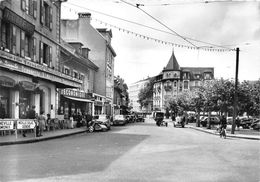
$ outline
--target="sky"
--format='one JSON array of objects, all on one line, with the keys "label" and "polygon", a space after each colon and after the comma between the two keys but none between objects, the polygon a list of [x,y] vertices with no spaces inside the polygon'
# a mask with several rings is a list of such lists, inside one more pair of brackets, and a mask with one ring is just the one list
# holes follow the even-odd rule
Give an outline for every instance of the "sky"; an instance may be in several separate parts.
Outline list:
[{"label": "sky", "polygon": [[[107,28],[112,30],[113,37],[111,44],[117,55],[115,58],[115,76],[118,75],[129,85],[145,78],[158,75],[167,64],[173,51],[180,66],[183,67],[214,67],[215,78],[234,79],[235,75],[236,57],[236,52],[229,50],[239,47],[239,68],[238,77],[239,81],[248,80],[258,80],[260,77],[260,1],[248,0],[244,1],[238,0],[233,0],[221,1],[209,0],[207,4],[202,0],[94,0],[69,0],[65,3],[63,3],[61,17],[64,19],[78,19],[77,12],[90,12],[92,18],[91,23],[94,28]],[[208,50],[210,46],[214,48],[214,52]],[[139,10],[135,5],[140,3]],[[222,48],[226,51],[217,51]]]}]

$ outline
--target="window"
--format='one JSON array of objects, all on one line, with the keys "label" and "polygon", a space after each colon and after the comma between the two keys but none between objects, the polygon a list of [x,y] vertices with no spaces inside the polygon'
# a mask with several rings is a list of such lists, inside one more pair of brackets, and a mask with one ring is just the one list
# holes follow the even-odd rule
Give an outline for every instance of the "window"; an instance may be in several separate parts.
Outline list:
[{"label": "window", "polygon": [[188,81],[184,81],[184,85],[183,89],[188,89],[189,87],[189,82]]},{"label": "window", "polygon": [[43,64],[47,66],[52,67],[52,47],[40,41],[40,64]]},{"label": "window", "polygon": [[73,76],[74,78],[78,78],[79,76],[78,72],[77,71],[73,71]]},{"label": "window", "polygon": [[21,0],[21,7],[22,11],[26,12],[26,14],[27,14],[34,17],[35,19],[37,15],[37,0]]},{"label": "window", "polygon": [[211,79],[211,73],[205,73],[204,75],[204,79]]},{"label": "window", "polygon": [[27,36],[25,36],[25,47],[24,52],[25,50],[25,56],[28,57],[30,56],[29,51],[29,37]]},{"label": "window", "polygon": [[183,79],[189,79],[189,73],[185,72],[183,74]]},{"label": "window", "polygon": [[45,26],[49,28],[51,30],[52,30],[53,22],[52,17],[53,19],[53,11],[50,5],[46,2],[42,0],[40,2],[41,8],[41,12],[40,23]]},{"label": "window", "polygon": [[64,72],[66,75],[70,75],[70,69],[69,68],[64,66]]}]

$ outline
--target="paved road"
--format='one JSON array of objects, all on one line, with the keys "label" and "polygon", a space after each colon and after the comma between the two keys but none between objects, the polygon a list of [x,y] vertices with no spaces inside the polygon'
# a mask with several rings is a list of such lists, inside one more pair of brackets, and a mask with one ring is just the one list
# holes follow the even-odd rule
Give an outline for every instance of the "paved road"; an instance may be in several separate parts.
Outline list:
[{"label": "paved road", "polygon": [[91,133],[81,134],[69,137],[36,143],[18,145],[4,146],[0,147],[0,181],[68,181],[103,181],[132,181],[145,181],[149,182],[158,181],[196,181],[200,182],[219,181],[242,181],[240,182],[260,181],[260,157],[259,141],[246,140],[242,139],[220,139],[219,137],[187,128],[158,127],[153,123],[138,123],[124,126],[113,127],[112,131],[106,132]]}]

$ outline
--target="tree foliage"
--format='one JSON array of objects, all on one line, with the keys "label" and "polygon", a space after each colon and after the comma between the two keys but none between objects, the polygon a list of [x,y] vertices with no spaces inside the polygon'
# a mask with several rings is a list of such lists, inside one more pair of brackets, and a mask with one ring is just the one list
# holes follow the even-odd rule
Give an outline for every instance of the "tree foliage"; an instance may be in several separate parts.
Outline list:
[{"label": "tree foliage", "polygon": [[152,102],[153,94],[153,88],[154,78],[150,78],[148,83],[146,84],[144,88],[141,89],[138,95],[138,102],[140,103],[141,107],[145,107],[150,103]]}]

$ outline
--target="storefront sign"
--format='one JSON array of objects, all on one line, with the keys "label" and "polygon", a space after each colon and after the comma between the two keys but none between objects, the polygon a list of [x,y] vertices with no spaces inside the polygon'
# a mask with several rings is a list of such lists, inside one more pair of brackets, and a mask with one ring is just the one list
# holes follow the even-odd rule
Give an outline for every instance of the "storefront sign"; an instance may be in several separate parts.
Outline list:
[{"label": "storefront sign", "polygon": [[35,26],[18,15],[12,11],[7,8],[5,8],[4,11],[3,19],[14,24],[22,29],[31,35],[34,33]]},{"label": "storefront sign", "polygon": [[27,81],[23,81],[19,82],[24,89],[27,90],[34,91],[36,86],[35,84]]},{"label": "storefront sign", "polygon": [[90,100],[93,99],[89,94],[83,91],[70,89],[60,89],[60,91],[61,95],[75,97],[79,98],[90,99]]},{"label": "storefront sign", "polygon": [[18,120],[17,121],[17,129],[34,129],[35,127],[35,121],[31,119],[20,119]]},{"label": "storefront sign", "polygon": [[0,120],[0,130],[13,130],[14,128],[14,120],[2,119],[4,120]]},{"label": "storefront sign", "polygon": [[17,56],[11,54],[4,51],[0,50],[0,67],[4,67],[13,70],[31,75],[37,77],[45,79],[56,82],[75,87],[80,87],[82,81],[80,81],[80,80],[64,74],[58,71],[45,66]]},{"label": "storefront sign", "polygon": [[9,87],[14,87],[15,83],[15,80],[12,79],[8,77],[4,76],[0,76],[0,86]]}]

